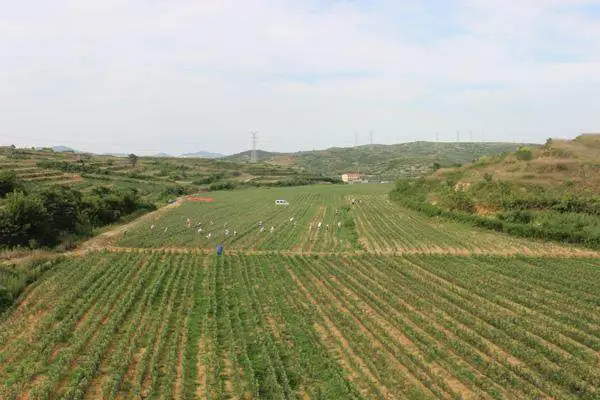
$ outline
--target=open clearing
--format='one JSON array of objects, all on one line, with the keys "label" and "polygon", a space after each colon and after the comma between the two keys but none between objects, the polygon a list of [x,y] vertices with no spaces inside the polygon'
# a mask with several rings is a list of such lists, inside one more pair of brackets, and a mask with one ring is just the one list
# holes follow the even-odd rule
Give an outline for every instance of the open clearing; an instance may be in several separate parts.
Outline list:
[{"label": "open clearing", "polygon": [[[16,306],[0,320],[0,399],[121,399],[140,398],[189,399],[308,399],[394,398],[425,399],[519,399],[523,398],[592,399],[600,398],[600,256],[584,249],[518,239],[440,220],[426,218],[387,201],[389,186],[315,187],[215,193],[213,203],[189,202],[143,218],[104,237],[80,257],[67,257],[29,288]],[[219,242],[225,243],[226,256],[206,255]],[[288,199],[290,207],[275,207],[274,199]],[[257,223],[262,220],[266,229],[261,233]],[[351,199],[362,200],[352,208]]]}]

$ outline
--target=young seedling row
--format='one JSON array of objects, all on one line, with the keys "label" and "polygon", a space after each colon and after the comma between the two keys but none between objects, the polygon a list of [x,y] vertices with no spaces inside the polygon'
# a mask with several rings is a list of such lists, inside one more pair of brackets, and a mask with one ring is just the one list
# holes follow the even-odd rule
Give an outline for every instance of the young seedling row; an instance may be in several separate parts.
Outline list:
[{"label": "young seedling row", "polygon": [[600,302],[600,261],[595,259],[567,260],[498,257],[428,256],[387,257],[370,254],[351,256],[214,255],[153,253],[96,253],[80,258],[65,259],[26,292],[20,303],[0,321],[0,399],[51,399],[56,398],[97,399],[162,398],[166,399],[379,398],[499,399],[526,398],[596,399],[599,393],[600,316],[595,312]]}]

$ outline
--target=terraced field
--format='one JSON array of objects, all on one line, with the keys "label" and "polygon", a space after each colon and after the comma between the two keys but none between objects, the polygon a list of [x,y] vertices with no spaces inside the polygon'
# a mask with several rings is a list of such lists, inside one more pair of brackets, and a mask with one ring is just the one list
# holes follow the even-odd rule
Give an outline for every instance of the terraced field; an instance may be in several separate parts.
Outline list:
[{"label": "terraced field", "polygon": [[[0,399],[12,399],[450,399],[599,399],[600,379],[600,255],[583,249],[521,240],[436,219],[428,219],[388,201],[384,184],[346,187],[319,187],[242,191],[215,193],[213,203],[184,201],[144,217],[134,223],[97,239],[88,249],[63,258],[38,281],[28,287],[18,303],[0,318]],[[225,243],[225,256],[213,255],[217,242]],[[284,197],[291,206],[279,208],[272,203]],[[267,230],[260,232],[257,223],[262,220]],[[198,234],[198,221],[205,230]]]},{"label": "terraced field", "polygon": [[33,183],[71,184],[82,180],[79,175],[66,173],[58,171],[41,168],[39,168],[34,160],[25,160],[13,161],[2,158],[0,158],[0,170],[10,170],[14,171],[19,179],[25,182]]}]

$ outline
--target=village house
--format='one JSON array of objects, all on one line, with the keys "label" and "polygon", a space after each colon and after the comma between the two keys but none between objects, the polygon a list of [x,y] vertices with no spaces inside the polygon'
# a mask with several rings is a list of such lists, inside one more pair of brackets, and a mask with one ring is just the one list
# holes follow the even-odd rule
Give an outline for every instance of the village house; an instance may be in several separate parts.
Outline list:
[{"label": "village house", "polygon": [[363,175],[359,173],[346,173],[342,175],[342,181],[345,183],[358,183],[362,182]]}]

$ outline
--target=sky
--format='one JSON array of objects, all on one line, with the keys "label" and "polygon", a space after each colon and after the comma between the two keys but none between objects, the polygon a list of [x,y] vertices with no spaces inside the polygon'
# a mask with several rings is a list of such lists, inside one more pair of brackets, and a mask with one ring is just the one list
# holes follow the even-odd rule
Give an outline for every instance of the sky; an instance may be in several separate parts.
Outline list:
[{"label": "sky", "polygon": [[544,142],[547,137],[573,138],[581,132],[600,132],[600,0],[423,0],[86,0],[0,0],[0,145],[66,145],[83,151],[152,154],[162,152],[177,154],[202,150],[231,154],[251,148],[251,129],[258,132],[258,148],[274,151],[296,151],[368,143],[372,131],[374,142],[390,144],[419,140]]}]

